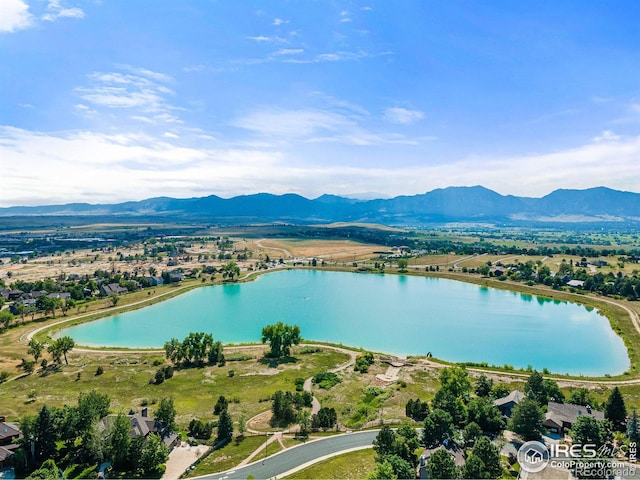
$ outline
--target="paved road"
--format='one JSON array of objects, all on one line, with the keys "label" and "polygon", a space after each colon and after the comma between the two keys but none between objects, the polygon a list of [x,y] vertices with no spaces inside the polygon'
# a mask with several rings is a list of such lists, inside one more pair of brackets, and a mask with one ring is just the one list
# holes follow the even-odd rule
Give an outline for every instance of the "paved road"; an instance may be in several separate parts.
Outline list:
[{"label": "paved road", "polygon": [[369,446],[378,434],[378,430],[371,430],[354,433],[348,433],[311,441],[296,447],[290,448],[267,458],[263,463],[262,459],[247,466],[224,472],[198,477],[204,479],[245,480],[249,474],[258,479],[267,479],[279,476],[297,467],[320,457],[355,448]]}]

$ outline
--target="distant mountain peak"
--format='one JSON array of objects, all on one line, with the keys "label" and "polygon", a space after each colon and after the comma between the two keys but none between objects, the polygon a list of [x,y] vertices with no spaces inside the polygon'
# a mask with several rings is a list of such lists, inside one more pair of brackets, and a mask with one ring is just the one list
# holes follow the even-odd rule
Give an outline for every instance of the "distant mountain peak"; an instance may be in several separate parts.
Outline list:
[{"label": "distant mountain peak", "polygon": [[627,221],[640,222],[640,194],[615,190],[602,186],[582,190],[558,189],[541,198],[521,197],[500,194],[481,185],[438,188],[424,194],[398,196],[390,199],[379,198],[364,200],[329,194],[310,199],[295,193],[276,195],[264,192],[225,199],[215,195],[185,199],[177,199],[165,196],[116,204],[101,204],[75,203],[34,207],[18,207],[0,208],[0,216],[37,215],[101,215],[124,216],[145,215],[181,217],[187,219],[226,219],[230,221],[274,221],[319,222],[352,221],[404,225],[413,225],[457,221],[494,221],[503,223],[513,221]]}]

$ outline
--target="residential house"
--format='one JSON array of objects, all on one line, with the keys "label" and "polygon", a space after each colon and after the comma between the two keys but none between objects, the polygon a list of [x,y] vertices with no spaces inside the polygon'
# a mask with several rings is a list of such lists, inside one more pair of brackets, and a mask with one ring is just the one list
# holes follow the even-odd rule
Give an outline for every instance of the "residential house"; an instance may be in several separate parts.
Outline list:
[{"label": "residential house", "polygon": [[107,285],[103,284],[99,287],[100,295],[103,296],[110,296],[113,294],[120,295],[128,292],[127,288],[121,287],[118,283],[107,284]]},{"label": "residential house", "polygon": [[496,266],[491,268],[490,269],[490,274],[496,277],[499,277],[507,274],[507,269],[504,267],[500,266]]},{"label": "residential house", "polygon": [[149,281],[149,285],[153,287],[156,286],[162,285],[164,283],[164,279],[163,281],[162,277],[154,276],[147,276],[149,277],[144,277]]},{"label": "residential house", "polygon": [[590,406],[586,406],[571,404],[561,404],[553,402],[549,402],[545,420],[543,424],[550,432],[562,435],[565,435],[575,422],[579,416],[587,415],[599,420],[604,420],[604,412],[593,410]]},{"label": "residential house", "polygon": [[68,292],[55,292],[57,293],[52,293],[48,295],[46,295],[50,298],[56,298],[62,300],[68,300],[71,298],[71,294]]},{"label": "residential house", "polygon": [[504,416],[509,417],[511,416],[512,409],[522,400],[526,397],[521,391],[515,390],[504,397],[499,398],[493,401],[493,405],[497,407]]},{"label": "residential house", "polygon": [[585,281],[581,280],[575,280],[575,279],[567,282],[567,286],[575,288],[583,288]]},{"label": "residential house", "polygon": [[[179,438],[177,434],[167,428],[165,424],[154,419],[148,416],[148,411],[145,406],[140,414],[131,412],[126,416],[129,418],[131,427],[129,436],[132,438],[142,437],[147,438],[151,434],[156,434],[160,436],[163,442],[170,450],[174,447],[179,444]],[[115,419],[116,415],[109,415],[101,419],[99,428],[104,429],[111,422]]]},{"label": "residential house", "polygon": [[177,283],[182,282],[185,278],[185,276],[183,272],[179,270],[173,270],[169,272],[170,283]]},{"label": "residential house", "polygon": [[11,463],[11,458],[18,447],[17,441],[21,434],[17,423],[10,422],[6,422],[4,416],[0,416],[0,468],[8,467]]},{"label": "residential house", "polygon": [[441,450],[447,451],[453,458],[456,467],[461,467],[465,465],[466,458],[465,450],[452,441],[446,440],[443,444],[433,449],[425,449],[420,457],[418,466],[420,479],[427,479],[429,478],[427,466],[430,459],[434,452]]}]

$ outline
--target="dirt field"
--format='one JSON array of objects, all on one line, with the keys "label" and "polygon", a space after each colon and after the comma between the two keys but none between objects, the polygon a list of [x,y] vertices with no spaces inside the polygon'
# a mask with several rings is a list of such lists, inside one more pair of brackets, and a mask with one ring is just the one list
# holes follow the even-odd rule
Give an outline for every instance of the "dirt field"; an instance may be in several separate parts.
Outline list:
[{"label": "dirt field", "polygon": [[258,252],[264,255],[268,255],[273,259],[274,255],[280,255],[284,254],[286,258],[294,257],[303,258],[312,258],[323,259],[327,261],[338,261],[343,262],[358,261],[376,256],[373,252],[386,250],[387,247],[371,244],[366,244],[349,240],[309,240],[287,239],[262,239],[253,243]]}]

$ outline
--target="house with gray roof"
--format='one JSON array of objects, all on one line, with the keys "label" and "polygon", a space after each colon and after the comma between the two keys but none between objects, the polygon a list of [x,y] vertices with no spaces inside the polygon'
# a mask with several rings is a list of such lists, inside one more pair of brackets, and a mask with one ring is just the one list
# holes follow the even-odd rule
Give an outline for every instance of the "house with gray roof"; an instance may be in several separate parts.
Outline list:
[{"label": "house with gray roof", "polygon": [[128,292],[127,288],[122,287],[116,283],[104,285],[100,285],[100,296],[109,296],[113,294],[120,295]]},{"label": "house with gray roof", "polygon": [[0,468],[11,466],[11,458],[14,454],[15,450],[18,448],[17,441],[21,434],[17,423],[5,421],[5,417],[0,416]]},{"label": "house with gray roof", "polygon": [[564,435],[572,426],[576,421],[578,417],[587,415],[601,421],[604,421],[604,412],[593,410],[590,406],[586,406],[571,404],[562,404],[554,402],[549,402],[545,420],[542,425],[553,433]]},{"label": "house with gray roof", "polygon": [[519,402],[525,398],[525,395],[521,392],[517,390],[514,390],[504,397],[499,398],[493,401],[493,405],[497,407],[504,416],[509,417],[511,416],[511,411]]},{"label": "house with gray roof", "polygon": [[[176,433],[168,429],[166,425],[148,416],[148,412],[147,408],[143,408],[141,413],[131,413],[127,415],[130,421],[130,432],[129,437],[134,438],[141,437],[148,438],[150,434],[155,434],[159,435],[162,441],[170,450],[179,443],[179,438]],[[108,415],[100,420],[100,428],[104,429],[116,419],[116,415]]]},{"label": "house with gray roof", "polygon": [[459,447],[455,442],[446,439],[443,444],[435,448],[429,449],[425,449],[420,457],[418,466],[420,479],[428,479],[429,477],[427,466],[430,459],[434,452],[441,450],[447,451],[452,457],[457,468],[458,467],[463,467],[466,461],[466,456],[464,448]]}]

